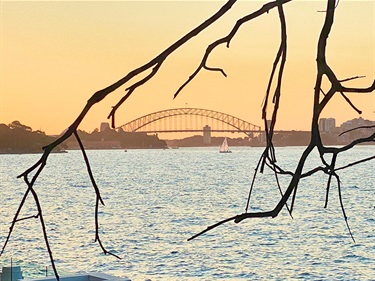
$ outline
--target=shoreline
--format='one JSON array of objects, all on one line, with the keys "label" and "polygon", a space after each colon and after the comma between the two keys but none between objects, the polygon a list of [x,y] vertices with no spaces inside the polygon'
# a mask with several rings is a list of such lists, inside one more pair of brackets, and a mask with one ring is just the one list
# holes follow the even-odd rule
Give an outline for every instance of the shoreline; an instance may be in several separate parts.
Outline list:
[{"label": "shoreline", "polygon": [[[131,147],[125,148],[88,148],[84,149],[87,151],[94,150],[118,150],[125,151],[125,152],[129,150],[160,150],[173,150],[181,148],[214,148],[218,146],[216,145],[208,145],[204,146],[184,146],[176,147],[154,148]],[[0,151],[0,155],[11,155],[34,154],[43,154],[43,151],[39,152],[32,151],[28,152],[14,151],[8,152]],[[58,151],[52,151],[51,154],[64,154],[69,152],[70,151],[78,151],[81,149],[66,149],[68,150]],[[254,148],[265,147],[265,145],[255,145],[257,146],[251,145],[244,145],[238,146],[230,146],[233,147],[245,147]],[[274,145],[274,147],[307,147],[304,145]],[[375,145],[375,141],[374,143],[366,143],[358,144],[357,147],[360,146],[371,146]],[[329,147],[333,147],[331,146],[338,147],[345,146],[345,144],[332,144],[328,145],[325,146]]]}]

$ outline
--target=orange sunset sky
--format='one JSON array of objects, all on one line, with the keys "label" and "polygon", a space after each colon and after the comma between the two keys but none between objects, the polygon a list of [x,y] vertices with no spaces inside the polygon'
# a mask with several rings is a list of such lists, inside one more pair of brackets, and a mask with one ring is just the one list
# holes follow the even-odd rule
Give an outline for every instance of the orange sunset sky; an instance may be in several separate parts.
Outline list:
[{"label": "orange sunset sky", "polygon": [[[21,1],[1,1],[0,58],[0,123],[9,123],[15,120],[48,134],[59,134],[74,121],[92,94],[125,76],[128,72],[152,59],[167,47],[217,11],[226,1]],[[161,110],[188,106],[209,109],[229,114],[261,126],[261,105],[265,92],[270,71],[279,43],[278,15],[275,10],[243,26],[227,50],[223,45],[215,51],[210,59],[210,65],[223,68],[227,74],[227,78],[215,72],[203,72],[173,101],[173,94],[195,69],[199,63],[207,45],[213,41],[228,34],[237,19],[261,7],[266,1],[238,1],[224,17],[172,55],[164,64],[160,72],[147,84],[138,89],[118,111],[116,121],[118,126],[146,114]],[[324,18],[325,1],[311,1],[297,0],[284,5],[288,28],[288,57],[284,78],[281,106],[277,125],[277,129],[309,130],[312,111],[312,102],[316,71],[316,44]],[[355,87],[369,87],[375,76],[375,1],[356,1],[340,0],[337,10],[334,25],[328,43],[327,60],[339,79],[362,75],[367,77],[344,84]],[[126,86],[116,91],[99,104],[94,106],[79,128],[90,132],[106,121],[111,108],[124,95]],[[338,126],[345,121],[360,116],[338,95],[324,112],[322,117],[334,117]],[[367,94],[347,94],[356,106],[363,111],[362,118],[375,120],[375,93]]]}]

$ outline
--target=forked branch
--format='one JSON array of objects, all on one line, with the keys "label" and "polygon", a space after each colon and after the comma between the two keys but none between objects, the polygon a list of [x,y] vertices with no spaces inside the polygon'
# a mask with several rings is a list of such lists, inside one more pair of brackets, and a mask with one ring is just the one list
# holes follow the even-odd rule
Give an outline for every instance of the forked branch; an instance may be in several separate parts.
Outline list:
[{"label": "forked branch", "polygon": [[[99,236],[98,227],[98,208],[99,202],[104,204],[94,178],[83,146],[77,134],[77,130],[82,121],[93,106],[101,101],[114,91],[132,79],[145,72],[151,69],[151,73],[144,78],[135,83],[126,89],[127,93],[112,110],[109,116],[112,118],[112,126],[114,127],[115,112],[118,108],[137,88],[150,80],[155,75],[166,58],[176,50],[208,27],[220,18],[235,4],[236,0],[228,0],[216,13],[173,44],[149,62],[133,70],[116,82],[109,86],[93,94],[81,112],[72,124],[68,128],[63,135],[50,144],[43,148],[43,153],[40,159],[33,165],[17,177],[23,177],[28,187],[22,199],[12,222],[0,255],[4,252],[14,228],[15,224],[19,221],[18,217],[28,196],[32,194],[38,209],[38,216],[42,226],[44,237],[56,278],[59,279],[45,228],[45,224],[37,194],[34,189],[34,185],[40,174],[43,170],[46,164],[48,158],[53,149],[73,135],[75,135],[83,154],[90,179],[96,194],[95,221],[96,232],[95,239],[99,244],[105,254],[109,254],[119,258],[118,256],[106,250],[103,246]],[[28,180],[28,176],[35,171],[35,173],[30,183]]]},{"label": "forked branch", "polygon": [[199,74],[202,69],[205,69],[211,71],[219,71],[226,77],[225,72],[220,68],[214,68],[207,66],[207,62],[210,55],[214,49],[223,44],[226,44],[226,47],[229,48],[230,43],[242,25],[266,13],[269,13],[270,10],[276,7],[281,6],[286,3],[293,1],[291,0],[279,0],[271,2],[264,5],[258,10],[238,20],[235,25],[232,29],[227,36],[221,38],[215,41],[208,46],[202,59],[196,70],[190,75],[186,82],[181,85],[178,89],[174,95],[175,99],[183,89]]},{"label": "forked branch", "polygon": [[[238,20],[228,35],[215,41],[208,46],[197,68],[175,93],[174,98],[199,74],[202,69],[227,75],[222,68],[208,66],[208,59],[211,53],[219,46],[224,44],[228,47],[242,25],[268,12],[273,8],[277,8],[280,24],[280,44],[277,51],[266,90],[262,111],[262,117],[265,126],[266,146],[257,164],[249,192],[245,212],[220,221],[208,227],[201,232],[188,239],[191,240],[221,225],[230,221],[237,223],[249,218],[275,218],[285,205],[291,216],[295,204],[299,180],[319,172],[328,175],[326,193],[326,206],[328,202],[328,196],[331,185],[332,179],[336,179],[339,192],[340,205],[344,219],[350,234],[354,240],[345,211],[341,193],[341,184],[337,171],[348,168],[354,165],[375,159],[375,156],[370,157],[336,168],[336,160],[340,154],[362,143],[375,141],[375,133],[371,133],[366,137],[359,138],[342,147],[327,147],[322,144],[318,123],[322,111],[337,93],[341,95],[350,106],[357,112],[362,112],[351,101],[345,93],[372,93],[375,89],[375,80],[368,88],[351,88],[343,86],[344,82],[360,78],[359,76],[339,80],[334,72],[326,61],[326,52],[328,39],[334,20],[335,11],[339,2],[334,0],[327,0],[324,23],[318,40],[317,55],[317,71],[314,92],[313,114],[311,125],[311,137],[309,143],[303,152],[294,171],[285,170],[277,164],[276,153],[273,142],[273,137],[281,98],[284,69],[286,64],[287,44],[287,28],[283,5],[292,0],[276,0],[266,4],[256,11]],[[77,130],[82,121],[94,105],[100,102],[113,92],[134,79],[139,79],[125,89],[125,94],[113,107],[109,114],[113,127],[115,127],[115,115],[120,106],[140,87],[151,80],[158,72],[165,61],[171,54],[218,20],[235,4],[237,0],[228,0],[215,14],[175,42],[154,58],[145,64],[131,71],[118,81],[93,94],[81,112],[65,133],[55,141],[43,148],[43,154],[37,162],[20,175],[25,181],[27,188],[15,214],[0,255],[2,255],[8,243],[16,223],[26,219],[39,218],[42,227],[43,235],[56,278],[59,279],[48,238],[41,206],[34,185],[45,166],[48,158],[53,149],[73,135],[77,140],[83,155],[89,177],[95,193],[95,238],[104,253],[119,258],[116,254],[110,252],[103,246],[99,233],[99,204],[104,204],[97,185],[83,144],[78,135]],[[279,201],[272,210],[261,212],[249,212],[251,194],[254,187],[257,174],[263,172],[265,168],[271,169],[275,177],[275,181],[281,197]],[[37,208],[38,214],[19,218],[21,210],[31,193]],[[314,148],[318,150],[321,162],[318,166],[311,168],[308,172],[303,172],[307,160]],[[283,192],[279,180],[281,176],[291,177],[289,183]],[[322,84],[323,78],[327,78],[330,84],[327,92],[322,90]],[[331,161],[324,160],[327,154],[331,157]],[[286,204],[292,196],[291,205]],[[271,122],[267,123],[271,112]],[[29,177],[35,172],[30,181]]]},{"label": "forked branch", "polygon": [[[375,87],[375,81],[369,88],[349,88],[345,87],[340,83],[359,78],[359,76],[339,81],[333,71],[326,62],[326,54],[327,42],[334,20],[335,9],[337,8],[335,0],[328,0],[327,5],[325,21],[320,34],[318,42],[317,57],[317,74],[314,95],[313,114],[311,128],[311,137],[310,142],[304,151],[300,159],[297,167],[294,173],[286,172],[275,164],[276,160],[273,146],[272,137],[273,130],[277,117],[278,102],[280,98],[283,64],[279,67],[279,77],[273,99],[274,104],[272,118],[269,129],[266,115],[269,96],[274,74],[280,57],[285,51],[281,44],[272,69],[264,101],[262,116],[265,122],[266,143],[266,147],[260,159],[269,167],[277,174],[292,176],[289,185],[278,203],[273,210],[261,212],[248,212],[251,192],[253,189],[255,177],[261,162],[258,163],[251,186],[246,206],[245,213],[225,219],[208,227],[201,232],[188,239],[191,240],[221,225],[230,221],[237,223],[245,219],[271,217],[276,217],[279,213],[282,207],[286,204],[292,193],[293,193],[292,201],[290,209],[290,213],[292,212],[295,202],[299,180],[305,176],[309,176],[317,172],[321,171],[329,175],[327,183],[326,205],[328,201],[328,195],[332,177],[336,178],[338,186],[340,204],[344,219],[351,237],[354,242],[354,238],[350,229],[344,206],[342,199],[340,179],[336,171],[361,163],[375,159],[375,156],[366,158],[349,164],[340,168],[335,167],[337,158],[339,154],[352,148],[358,144],[371,141],[375,141],[375,133],[366,138],[357,139],[347,145],[340,148],[329,147],[325,147],[321,140],[318,122],[322,111],[336,93],[340,93],[350,105],[359,113],[361,113],[344,94],[345,92],[369,93],[374,91]],[[301,173],[307,158],[314,148],[317,148],[321,156],[323,167],[318,166],[305,173]],[[329,91],[325,94],[322,90],[322,84],[323,76],[326,76],[331,83]],[[329,165],[323,158],[326,153],[332,154],[332,160]],[[279,5],[279,16],[281,20],[282,31],[283,29],[283,22],[282,9]],[[321,101],[320,98],[322,92],[324,95]],[[268,156],[271,151],[271,157]]]}]

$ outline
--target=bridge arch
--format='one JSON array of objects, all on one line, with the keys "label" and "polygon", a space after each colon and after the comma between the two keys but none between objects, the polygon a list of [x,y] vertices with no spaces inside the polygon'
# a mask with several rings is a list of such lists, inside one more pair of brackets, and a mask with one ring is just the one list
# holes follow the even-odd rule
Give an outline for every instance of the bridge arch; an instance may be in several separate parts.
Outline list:
[{"label": "bridge arch", "polygon": [[165,132],[198,131],[202,131],[203,128],[177,129],[170,128],[158,129],[146,129],[147,126],[153,123],[158,122],[163,119],[172,118],[178,116],[196,116],[205,117],[225,124],[233,129],[230,130],[212,130],[215,131],[233,131],[242,132],[248,135],[249,134],[255,132],[259,132],[261,129],[261,127],[253,124],[241,119],[231,115],[224,113],[216,111],[206,109],[194,108],[177,108],[173,109],[169,109],[155,112],[142,116],[127,123],[123,125],[118,127],[117,129],[121,129],[126,132]]}]

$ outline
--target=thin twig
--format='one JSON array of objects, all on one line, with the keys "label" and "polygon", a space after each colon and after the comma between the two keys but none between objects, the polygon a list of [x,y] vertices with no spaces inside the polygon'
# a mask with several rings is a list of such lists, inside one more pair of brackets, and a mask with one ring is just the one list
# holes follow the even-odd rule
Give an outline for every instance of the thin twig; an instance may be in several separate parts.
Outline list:
[{"label": "thin twig", "polygon": [[361,126],[350,129],[343,132],[338,135],[341,136],[349,132],[354,131],[360,129],[368,129],[375,128],[375,125],[372,125],[368,126]]},{"label": "thin twig", "polygon": [[334,176],[336,177],[337,181],[339,197],[339,200],[343,216],[349,233],[354,243],[355,243],[355,240],[349,225],[347,216],[345,210],[342,198],[341,189],[340,179],[338,175],[335,172]]},{"label": "thin twig", "polygon": [[24,180],[27,185],[28,186],[33,197],[38,211],[39,218],[41,225],[44,239],[49,256],[54,273],[57,280],[58,281],[60,280],[59,277],[55,263],[53,256],[51,247],[49,242],[45,223],[43,215],[42,210],[38,196],[33,187],[36,180],[43,169],[45,165],[45,164],[41,165],[37,172],[33,177],[31,182],[29,182],[27,175],[24,175]]},{"label": "thin twig", "polygon": [[31,219],[34,218],[38,218],[39,216],[39,214],[35,214],[37,215],[32,215],[22,218],[16,220],[15,222],[19,222],[25,220]]},{"label": "thin twig", "polygon": [[375,160],[375,156],[373,156],[363,159],[353,162],[341,167],[337,168],[334,170],[335,172],[340,170],[348,168],[358,164],[372,160]]},{"label": "thin twig", "polygon": [[341,91],[342,92],[340,92],[342,96],[345,100],[358,114],[362,114],[362,111],[358,109],[346,95]]},{"label": "thin twig", "polygon": [[99,202],[103,205],[105,204],[104,203],[101,197],[99,188],[98,187],[94,178],[88,158],[88,157],[85,150],[81,140],[77,132],[75,130],[74,134],[76,138],[82,152],[87,169],[92,185],[94,188],[96,194],[95,215],[95,242],[99,242],[98,243],[102,250],[104,254],[108,254],[114,256],[119,259],[121,259],[120,257],[108,251],[103,245],[99,235],[99,222],[98,224],[99,217],[98,219],[99,213]]},{"label": "thin twig", "polygon": [[354,77],[347,78],[345,79],[339,80],[340,84],[342,82],[345,82],[357,79],[364,78],[367,76],[356,76]]},{"label": "thin twig", "polygon": [[228,35],[217,40],[212,43],[207,47],[204,55],[200,63],[196,69],[188,78],[177,90],[174,95],[175,99],[179,94],[197,75],[203,68],[207,67],[207,61],[212,51],[220,45],[225,43],[228,48],[231,41],[238,31],[243,24],[256,18],[268,12],[279,5],[281,5],[289,2],[293,0],[279,0],[277,1],[269,2],[256,11],[238,20]]}]

